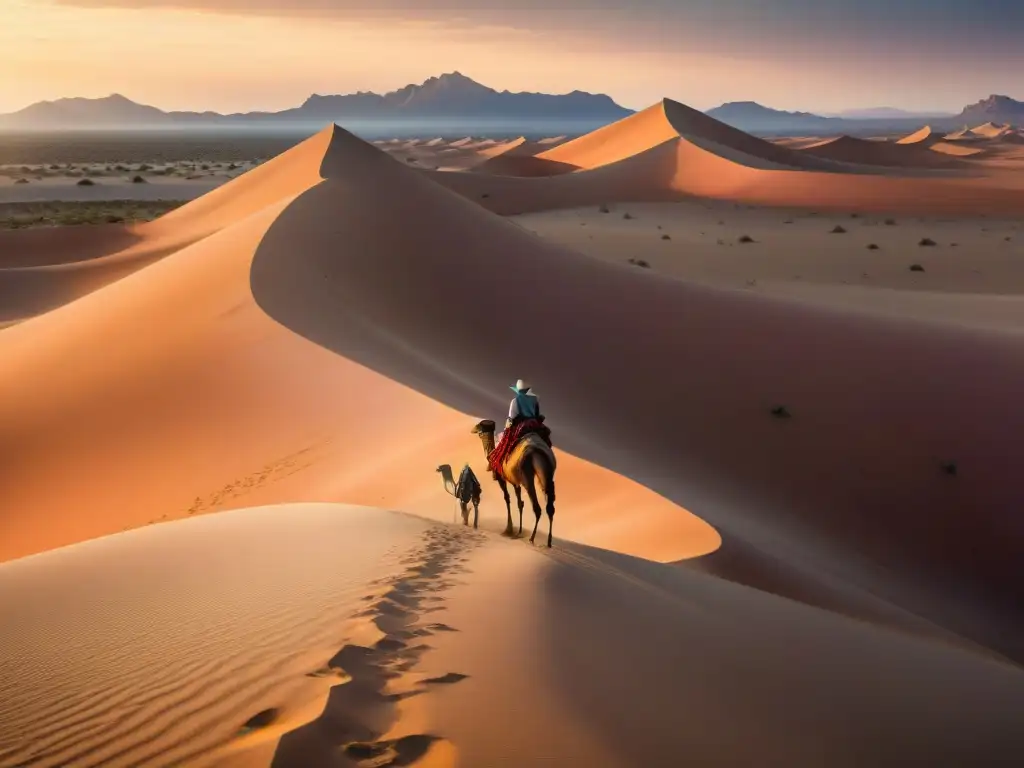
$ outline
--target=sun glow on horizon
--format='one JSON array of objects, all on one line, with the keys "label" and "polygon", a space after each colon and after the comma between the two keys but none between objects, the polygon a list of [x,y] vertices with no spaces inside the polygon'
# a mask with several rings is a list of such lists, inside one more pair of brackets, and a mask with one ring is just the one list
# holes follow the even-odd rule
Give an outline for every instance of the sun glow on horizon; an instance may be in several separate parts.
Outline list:
[{"label": "sun glow on horizon", "polygon": [[955,106],[961,97],[973,100],[1008,87],[1011,71],[994,69],[980,79],[976,71],[959,68],[941,73],[941,88],[931,88],[937,76],[930,62],[915,59],[912,52],[894,52],[895,59],[866,56],[854,60],[846,47],[820,57],[821,40],[782,55],[766,53],[784,45],[752,29],[747,38],[730,37],[726,28],[630,29],[624,20],[619,31],[600,33],[575,28],[566,14],[546,16],[547,24],[510,13],[507,20],[455,18],[440,21],[379,14],[372,18],[317,17],[308,13],[278,16],[179,9],[81,6],[42,0],[0,0],[0,68],[11,74],[0,85],[0,113],[14,111],[38,101],[71,96],[100,97],[114,93],[167,110],[221,111],[276,110],[296,106],[312,93],[386,92],[455,69],[496,90],[566,93],[575,89],[607,94],[624,106],[639,110],[667,96],[703,110],[727,101],[754,100],[775,108],[820,111],[893,103],[907,108],[936,109],[936,93]]}]

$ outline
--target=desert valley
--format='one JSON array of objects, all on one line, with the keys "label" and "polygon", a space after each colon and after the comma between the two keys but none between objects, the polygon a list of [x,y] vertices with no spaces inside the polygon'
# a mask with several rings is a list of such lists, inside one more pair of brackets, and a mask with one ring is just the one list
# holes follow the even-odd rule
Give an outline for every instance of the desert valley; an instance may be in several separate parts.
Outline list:
[{"label": "desert valley", "polygon": [[[363,138],[332,122],[281,151],[269,145],[246,152],[83,151],[77,156],[8,157],[0,172],[0,653],[0,766],[400,766],[1004,766],[1024,756],[1023,486],[1016,480],[1024,411],[1024,130],[988,121],[950,130],[922,126],[876,137],[835,134],[756,136],[669,98],[580,135]],[[506,508],[473,425],[485,418],[503,423],[516,378],[532,381],[554,436],[558,509],[530,544],[535,513],[526,499],[523,536],[503,536]],[[436,468],[471,466],[483,485],[479,530],[461,524]]]}]

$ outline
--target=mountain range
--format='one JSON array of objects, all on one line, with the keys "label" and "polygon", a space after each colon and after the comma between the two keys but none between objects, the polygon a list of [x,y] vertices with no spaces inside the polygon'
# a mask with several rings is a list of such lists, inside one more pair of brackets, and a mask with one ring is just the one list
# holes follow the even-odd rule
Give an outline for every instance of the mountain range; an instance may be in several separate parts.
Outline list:
[{"label": "mountain range", "polygon": [[164,111],[152,106],[137,103],[119,94],[97,99],[69,98],[38,102],[16,112],[0,116],[0,127],[34,129],[97,127],[117,127],[137,128],[253,124],[314,123],[319,127],[325,122],[408,121],[443,119],[447,122],[502,120],[594,121],[609,122],[630,115],[633,111],[619,105],[606,95],[576,91],[560,95],[498,91],[483,85],[456,71],[383,94],[365,92],[343,95],[311,95],[301,106],[276,112],[255,112],[228,114],[209,112]]},{"label": "mountain range", "polygon": [[[517,121],[604,124],[634,113],[606,95],[579,91],[558,95],[539,93],[496,91],[456,71],[383,94],[368,92],[340,95],[311,95],[302,105],[281,111],[222,114],[215,112],[164,111],[117,94],[102,98],[66,98],[36,103],[16,112],[0,116],[0,128],[12,129],[161,128],[235,126],[278,126],[308,124],[319,127],[331,121],[352,125],[362,123],[412,123],[444,121],[446,125]],[[729,102],[707,111],[709,116],[752,133],[843,133],[906,128],[919,124],[926,116],[889,107],[855,110],[832,116],[772,109],[752,101]],[[1024,124],[1024,103],[1003,95],[993,95],[965,108],[957,115],[927,116],[930,123],[938,129],[986,122]]]}]

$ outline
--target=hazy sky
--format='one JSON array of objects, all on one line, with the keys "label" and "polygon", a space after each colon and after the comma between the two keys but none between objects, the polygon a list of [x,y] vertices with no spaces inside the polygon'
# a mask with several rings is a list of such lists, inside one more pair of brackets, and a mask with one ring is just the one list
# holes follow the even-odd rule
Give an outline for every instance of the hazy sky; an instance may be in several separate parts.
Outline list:
[{"label": "hazy sky", "polygon": [[386,91],[455,69],[493,88],[560,93],[576,89],[607,93],[627,107],[640,108],[667,96],[704,109],[726,101],[754,100],[777,108],[827,112],[870,105],[954,111],[993,92],[1024,99],[1024,0],[559,0],[448,0],[374,0],[313,0],[0,0],[0,112],[15,110],[35,101],[73,95],[96,97],[114,92],[163,108],[232,111],[294,107],[311,93],[344,93],[359,90]]}]

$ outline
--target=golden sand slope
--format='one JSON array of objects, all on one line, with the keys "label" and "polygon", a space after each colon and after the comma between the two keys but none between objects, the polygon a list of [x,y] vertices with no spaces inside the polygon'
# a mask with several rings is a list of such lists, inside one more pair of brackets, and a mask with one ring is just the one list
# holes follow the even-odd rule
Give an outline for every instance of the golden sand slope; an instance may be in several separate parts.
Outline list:
[{"label": "golden sand slope", "polygon": [[926,125],[920,129],[898,140],[896,143],[903,145],[921,145],[928,146],[942,139],[943,133],[935,130]]},{"label": "golden sand slope", "polygon": [[0,565],[0,605],[9,627],[0,648],[18,673],[0,678],[0,765],[225,766],[405,765],[421,766],[583,764],[605,768],[692,765],[880,766],[940,765],[952,768],[997,765],[1024,748],[1018,715],[1024,703],[1024,673],[918,629],[894,633],[704,575],[593,549],[564,545],[551,551],[374,509],[298,504],[244,510],[147,528]]},{"label": "golden sand slope", "polygon": [[268,204],[298,193],[318,180],[316,158],[326,151],[327,136],[320,134],[283,153],[275,162],[264,164],[210,192],[191,204],[185,218],[176,210],[154,222],[139,225],[65,228],[0,232],[3,259],[0,263],[0,322],[25,319],[60,306],[129,274],[264,208]]},{"label": "golden sand slope", "polygon": [[970,129],[973,134],[989,138],[997,138],[1012,132],[1012,126],[1008,125],[998,125],[990,121]]}]

